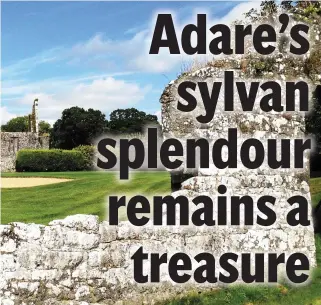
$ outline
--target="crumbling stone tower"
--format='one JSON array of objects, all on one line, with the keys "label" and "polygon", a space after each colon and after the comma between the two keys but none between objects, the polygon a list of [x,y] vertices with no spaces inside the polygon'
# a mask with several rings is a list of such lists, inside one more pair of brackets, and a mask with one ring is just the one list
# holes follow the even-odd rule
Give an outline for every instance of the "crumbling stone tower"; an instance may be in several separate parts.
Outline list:
[{"label": "crumbling stone tower", "polygon": [[[314,232],[312,218],[310,225],[305,227],[301,226],[293,227],[287,223],[286,216],[290,208],[286,200],[295,195],[303,196],[310,203],[311,199],[308,181],[309,177],[309,161],[308,154],[305,154],[303,169],[270,169],[266,161],[259,169],[251,170],[239,164],[237,169],[218,169],[213,166],[206,168],[199,167],[191,172],[183,167],[177,172],[172,173],[176,178],[181,177],[180,185],[174,194],[187,196],[191,200],[197,196],[206,194],[214,197],[219,196],[218,185],[226,185],[227,189],[225,196],[251,196],[254,200],[264,195],[273,195],[276,199],[274,210],[277,216],[277,220],[271,228],[255,225],[251,227],[237,227],[229,226],[222,228],[211,228],[220,235],[223,229],[230,238],[230,242],[226,241],[216,245],[215,252],[227,251],[236,253],[240,252],[291,253],[300,252],[305,254],[313,266],[315,262]],[[183,81],[200,82],[207,82],[210,93],[215,80],[224,83],[224,70],[234,71],[235,81],[250,81],[254,75],[250,65],[244,70],[243,61],[225,60],[211,64],[202,69],[185,73],[167,86],[161,98],[163,134],[165,138],[175,138],[184,140],[182,144],[188,139],[206,138],[210,141],[214,141],[220,138],[227,138],[228,128],[236,128],[238,132],[238,153],[240,149],[240,143],[249,138],[260,139],[264,144],[264,139],[298,138],[302,140],[305,136],[305,118],[304,113],[297,112],[285,113],[266,113],[257,107],[251,112],[244,112],[237,108],[232,112],[225,112],[222,108],[224,95],[220,96],[213,120],[207,124],[202,124],[197,121],[196,117],[205,113],[200,92],[196,89],[195,97],[198,102],[196,109],[188,114],[177,110],[177,102],[181,99],[177,92],[178,85]],[[269,76],[273,79],[278,79],[282,82],[289,77],[285,72],[279,72],[287,59],[275,60],[275,74]],[[312,208],[310,204],[308,215],[312,215]],[[291,154],[291,165],[295,155]],[[242,245],[242,240],[248,244],[244,247]],[[303,67],[298,66],[298,71],[302,71]]]},{"label": "crumbling stone tower", "polygon": [[32,113],[30,114],[29,115],[29,132],[37,133],[38,135],[39,129],[38,111],[38,98],[36,98],[33,103],[32,109]]},{"label": "crumbling stone tower", "polygon": [[[213,141],[219,138],[227,138],[227,129],[232,128],[237,128],[240,142],[248,138],[264,139],[297,138],[303,139],[305,135],[305,113],[296,112],[286,113],[266,113],[254,108],[252,112],[243,112],[236,108],[234,112],[225,112],[217,106],[222,104],[223,96],[219,96],[216,110],[213,120],[207,124],[201,124],[195,119],[199,115],[204,115],[205,111],[199,90],[193,94],[199,104],[193,112],[185,113],[177,110],[177,104],[180,98],[177,92],[178,85],[183,81],[200,82],[206,82],[210,93],[215,80],[224,83],[224,71],[234,71],[235,81],[268,80],[278,80],[279,82],[304,80],[311,85],[311,94],[321,82],[320,57],[320,24],[316,20],[311,26],[311,47],[308,56],[294,57],[288,54],[281,48],[275,52],[274,56],[265,57],[257,55],[250,43],[244,56],[233,56],[220,60],[214,60],[206,64],[203,68],[191,69],[183,73],[166,87],[161,97],[163,134],[164,138],[192,139],[205,138]],[[307,256],[312,266],[316,264],[315,255],[314,233],[312,217],[312,208],[309,204],[310,225],[305,227],[299,226],[295,227],[289,226],[286,220],[286,216],[289,210],[287,199],[295,194],[305,197],[310,204],[311,200],[309,185],[309,153],[304,157],[304,165],[303,169],[271,170],[266,164],[257,170],[250,170],[241,166],[236,169],[227,169],[219,170],[214,167],[206,168],[198,167],[192,171],[183,167],[171,173],[173,194],[184,195],[192,199],[199,195],[206,194],[214,197],[219,195],[218,186],[224,184],[228,189],[226,195],[250,195],[253,199],[263,195],[272,195],[278,199],[274,209],[278,218],[274,226],[268,229],[257,225],[253,227],[238,227],[228,226],[224,228],[212,228],[214,236],[229,236],[228,240],[218,242],[218,238],[214,238],[215,247],[210,247],[215,253],[224,251],[241,252],[248,251],[252,253],[261,252],[288,253],[301,252]],[[295,158],[291,154],[291,161]]]},{"label": "crumbling stone tower", "polygon": [[32,108],[32,112],[29,116],[29,128],[28,132],[1,132],[1,172],[11,171],[15,171],[16,155],[20,149],[28,148],[32,149],[41,148],[49,149],[49,137],[45,136],[40,136],[39,133],[38,103],[38,99],[35,99]]}]

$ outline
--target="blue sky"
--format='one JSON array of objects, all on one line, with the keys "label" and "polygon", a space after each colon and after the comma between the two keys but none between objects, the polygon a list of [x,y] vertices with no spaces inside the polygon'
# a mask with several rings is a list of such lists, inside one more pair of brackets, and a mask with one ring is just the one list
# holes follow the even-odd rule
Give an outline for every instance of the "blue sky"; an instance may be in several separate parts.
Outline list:
[{"label": "blue sky", "polygon": [[184,65],[188,65],[192,58],[184,55],[171,56],[164,50],[158,55],[148,55],[157,13],[173,13],[178,37],[181,27],[195,21],[197,13],[207,13],[209,27],[219,22],[226,23],[240,17],[251,8],[259,6],[259,2],[196,2],[2,2],[1,20],[2,44],[1,55],[2,93],[1,118],[2,123],[18,115],[29,114],[34,98],[39,98],[39,117],[52,123],[59,118],[63,109],[73,106],[99,109],[108,116],[110,112],[118,108],[134,107],[152,114],[159,113],[160,109],[159,98],[165,86],[178,75]]}]

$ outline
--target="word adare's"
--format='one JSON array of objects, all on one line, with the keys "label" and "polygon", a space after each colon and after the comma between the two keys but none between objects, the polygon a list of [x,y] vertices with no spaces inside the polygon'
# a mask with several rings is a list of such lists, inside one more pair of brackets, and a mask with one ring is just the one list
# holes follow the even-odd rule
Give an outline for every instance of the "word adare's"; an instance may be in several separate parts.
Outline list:
[{"label": "word adare's", "polygon": [[[186,55],[203,54],[207,54],[209,52],[214,55],[221,55],[244,54],[246,47],[245,42],[246,36],[252,37],[252,43],[257,53],[264,55],[270,55],[276,50],[277,46],[278,35],[283,35],[289,24],[290,18],[286,13],[279,16],[280,30],[276,32],[276,26],[271,24],[261,24],[254,28],[252,24],[246,25],[234,24],[235,40],[233,47],[231,29],[228,25],[222,24],[218,24],[214,25],[208,29],[206,14],[197,14],[197,24],[187,24],[183,29],[181,35],[181,47]],[[169,50],[170,54],[181,54],[181,50],[179,44],[173,20],[171,14],[158,14],[151,44],[149,54],[159,54],[160,48],[165,48]],[[289,34],[289,52],[295,55],[302,55],[307,53],[310,47],[307,35],[309,31],[309,26],[300,23],[292,25]],[[209,34],[214,35],[214,38],[208,43]],[[196,35],[196,44],[193,39]],[[162,38],[165,32],[166,38]]]}]

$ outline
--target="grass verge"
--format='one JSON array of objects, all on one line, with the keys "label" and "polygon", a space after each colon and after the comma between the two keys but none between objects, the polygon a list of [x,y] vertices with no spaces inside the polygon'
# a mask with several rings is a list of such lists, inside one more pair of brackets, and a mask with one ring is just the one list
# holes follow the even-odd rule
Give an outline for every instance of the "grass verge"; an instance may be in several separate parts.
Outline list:
[{"label": "grass verge", "polygon": [[[162,195],[170,193],[170,175],[166,172],[138,172],[132,175],[131,180],[120,182],[116,173],[106,172],[61,172],[57,173],[3,173],[1,177],[46,177],[74,179],[68,182],[25,188],[1,189],[1,220],[2,224],[6,224],[10,222],[20,222],[46,224],[54,219],[61,219],[73,214],[91,214],[98,215],[102,221],[106,218],[108,205],[107,200],[109,195],[136,195],[140,194],[149,195]],[[121,219],[125,218],[124,210],[120,210]]]}]

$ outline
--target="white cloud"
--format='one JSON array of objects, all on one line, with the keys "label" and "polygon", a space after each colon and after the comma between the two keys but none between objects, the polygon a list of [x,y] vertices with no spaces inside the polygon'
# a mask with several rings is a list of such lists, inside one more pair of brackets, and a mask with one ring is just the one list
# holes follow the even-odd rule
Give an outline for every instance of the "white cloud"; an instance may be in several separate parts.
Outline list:
[{"label": "white cloud", "polygon": [[[2,97],[6,100],[13,99],[2,108],[2,121],[7,120],[15,116],[10,110],[18,114],[31,111],[32,102],[35,97],[39,97],[39,118],[52,122],[59,118],[63,109],[76,105],[85,108],[93,107],[107,113],[117,108],[133,106],[143,100],[145,95],[151,88],[143,87],[138,84],[115,79],[115,76],[127,75],[134,72],[151,73],[179,72],[182,66],[192,59],[186,55],[170,55],[167,50],[161,50],[160,55],[148,55],[149,49],[151,43],[156,19],[156,14],[149,27],[138,32],[129,30],[128,35],[132,32],[136,32],[130,39],[112,40],[107,38],[100,32],[87,41],[79,43],[71,47],[60,47],[41,52],[35,56],[27,58],[10,65],[3,67],[1,71],[3,79],[2,86]],[[100,68],[104,69],[112,62],[117,73],[107,74],[86,75],[75,78],[68,78],[64,77],[40,80],[33,82],[26,81],[23,77],[19,80],[14,77],[33,70],[39,65],[47,65],[58,62],[77,65],[94,64],[99,64]],[[236,19],[242,19],[242,14],[253,8],[259,7],[260,2],[247,2],[238,4],[225,16],[221,18],[211,18],[209,11],[207,23],[209,27],[217,23],[228,23]],[[206,13],[202,11],[194,11],[188,19],[178,20],[173,13],[178,39],[180,41],[180,33],[183,26],[189,23],[196,23],[196,13]]]},{"label": "white cloud", "polygon": [[106,78],[97,79],[88,84],[86,83],[80,83],[72,87],[70,91],[60,91],[59,93],[52,95],[42,92],[34,92],[25,94],[22,98],[17,101],[17,104],[31,109],[32,102],[35,98],[39,98],[39,116],[41,120],[45,120],[51,122],[51,123],[60,117],[63,110],[70,107],[75,106],[81,107],[86,109],[91,108],[98,109],[105,113],[107,113],[115,109],[119,108],[132,106],[143,100],[145,95],[152,88],[148,87],[140,87],[138,84],[126,82],[122,80],[117,80],[111,77]]},{"label": "white cloud", "polygon": [[[204,60],[205,56],[189,56],[184,54],[183,50],[181,50],[182,55],[170,55],[167,49],[161,49],[158,55],[150,55],[149,50],[156,22],[157,13],[148,28],[137,33],[131,38],[127,40],[111,40],[107,38],[100,32],[87,41],[78,44],[71,48],[70,52],[75,60],[81,62],[80,58],[88,56],[96,56],[99,54],[115,54],[123,57],[125,66],[129,69],[133,69],[139,72],[150,72],[161,73],[173,71],[179,72],[180,67],[187,61],[190,61],[196,57],[200,60]],[[188,19],[182,20],[178,20],[173,12],[157,12],[160,13],[171,13],[174,21],[177,37],[179,44],[181,39],[180,34],[184,26],[191,23],[195,24],[197,13],[207,13],[207,28],[219,23],[228,24],[236,20],[240,20],[244,18],[244,14],[251,9],[260,7],[260,2],[254,1],[241,3],[237,5],[221,18],[214,18],[210,12],[195,10]],[[207,29],[207,43],[208,45],[214,36]],[[192,40],[195,44],[195,35]]]},{"label": "white cloud", "polygon": [[14,63],[6,66],[1,69],[2,78],[6,78],[15,76],[30,72],[33,69],[38,66],[42,64],[45,64],[56,61],[62,58],[63,50],[63,48],[59,47],[51,49],[50,49],[31,57],[25,58]]},{"label": "white cloud", "polygon": [[[156,17],[152,24],[150,30],[144,37],[143,41],[140,42],[140,45],[144,45],[144,52],[140,52],[137,56],[130,60],[130,63],[142,71],[157,72],[167,72],[173,69],[177,69],[182,66],[183,63],[195,60],[202,61],[208,58],[213,58],[213,57],[208,50],[206,55],[196,55],[192,56],[184,55],[170,55],[167,50],[160,50],[159,55],[150,55],[148,54],[156,21]],[[207,12],[207,27],[208,29],[214,25],[220,23],[229,25],[232,21],[244,19],[244,13],[248,12],[252,8],[260,8],[260,2],[248,2],[239,4],[232,9],[229,13],[221,18],[211,18],[211,13]],[[180,34],[184,26],[191,23],[196,25],[196,17],[197,13],[206,13],[198,11],[193,13],[193,14],[189,19],[178,22],[173,17],[179,46],[180,44],[181,38]],[[209,44],[214,35],[207,30],[207,44]],[[196,37],[195,34],[192,38],[192,45],[196,45]],[[184,53],[181,47],[181,53]]]},{"label": "white cloud", "polygon": [[158,111],[153,114],[156,115],[158,119],[159,122],[161,122],[161,111]]},{"label": "white cloud", "polygon": [[12,96],[23,95],[37,91],[38,92],[55,92],[60,91],[63,89],[71,89],[76,85],[84,82],[96,80],[103,79],[110,77],[128,76],[133,73],[129,71],[124,71],[122,72],[107,74],[95,74],[93,75],[89,74],[76,77],[68,77],[48,78],[43,80],[39,80],[34,82],[27,82],[24,80],[16,80],[18,79],[10,80],[4,80],[2,83],[2,96]]},{"label": "white cloud", "polygon": [[[107,37],[102,33],[98,33],[86,41],[77,43],[73,46],[58,47],[44,51],[32,57],[21,60],[13,64],[3,67],[2,72],[3,79],[14,76],[30,72],[37,66],[60,61],[74,65],[88,65],[103,69],[107,67],[116,71],[127,69],[135,70],[137,72],[150,72],[161,73],[173,71],[180,72],[178,70],[184,62],[191,60],[191,56],[185,55],[169,55],[168,50],[161,49],[159,55],[148,55],[156,20],[157,14],[156,13],[148,27],[135,33],[131,38],[120,40],[113,40]],[[184,25],[196,22],[196,13],[207,13],[207,22],[208,28],[218,23],[223,23],[228,24],[235,20],[244,18],[243,14],[253,8],[258,8],[260,5],[260,1],[252,1],[250,2],[244,2],[237,5],[221,18],[214,18],[212,13],[216,13],[215,8],[211,14],[210,10],[207,12],[195,8],[187,19],[183,20],[175,17],[175,12],[163,11],[157,13],[172,13],[174,20],[178,40],[180,43],[180,34]],[[211,35],[207,30],[209,44]],[[132,32],[130,28],[128,33]],[[189,11],[193,10],[190,7]]]},{"label": "white cloud", "polygon": [[112,47],[112,41],[106,40],[103,39],[103,33],[99,33],[95,35],[92,38],[85,42],[74,45],[71,49],[71,54],[82,56],[83,55],[90,55],[94,53],[100,53],[109,51]]},{"label": "white cloud", "polygon": [[4,107],[0,107],[1,123],[1,125],[5,124],[10,120],[13,118],[15,118],[17,115],[10,112],[6,106],[2,106]]}]

